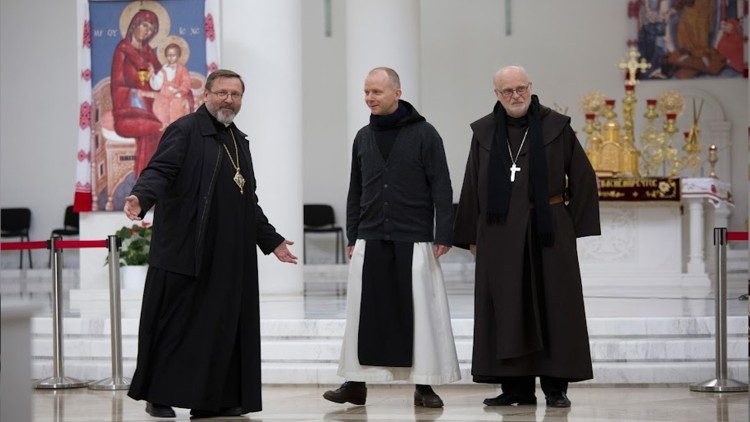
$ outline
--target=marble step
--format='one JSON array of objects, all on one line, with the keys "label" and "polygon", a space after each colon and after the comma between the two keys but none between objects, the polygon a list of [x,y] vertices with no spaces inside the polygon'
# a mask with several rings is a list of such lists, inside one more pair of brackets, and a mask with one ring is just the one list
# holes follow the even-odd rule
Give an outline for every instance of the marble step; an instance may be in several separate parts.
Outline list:
[{"label": "marble step", "polygon": [[[650,362],[699,361],[712,360],[715,354],[715,344],[712,338],[650,339],[626,340],[615,338],[591,340],[591,353],[593,362]],[[261,351],[264,362],[320,362],[324,363],[337,362],[340,354],[341,339],[273,339],[262,338]],[[110,353],[110,337],[68,337],[64,339],[64,356],[67,361],[109,359]],[[732,336],[727,343],[727,353],[729,360],[739,360],[746,359],[748,350],[747,341],[743,336]],[[32,339],[32,358],[42,360],[52,356],[52,339],[47,337]],[[457,356],[461,362],[470,362],[472,353],[472,339],[456,339]],[[131,335],[122,339],[122,354],[124,359],[135,359],[137,352],[137,339]]]},{"label": "marble step", "polygon": [[[712,336],[715,324],[714,318],[709,316],[695,317],[587,317],[589,337],[593,339],[600,337],[633,337],[654,336],[671,337],[687,335],[692,336]],[[261,319],[261,337],[268,338],[323,337],[341,338],[344,334],[345,324],[344,319]],[[85,336],[109,334],[110,330],[109,318],[66,316],[63,322],[63,331],[65,335]],[[455,318],[451,320],[455,338],[468,337],[473,336],[473,320],[469,318]],[[727,331],[729,336],[747,334],[747,318],[743,316],[729,316],[727,322]],[[52,319],[48,316],[32,318],[32,333],[36,335],[52,335]],[[137,336],[139,318],[123,318],[120,323],[123,336]]]},{"label": "marble step", "polygon": [[[711,377],[714,365],[713,317],[662,317],[658,318],[588,318],[591,348],[597,383],[685,383]],[[268,383],[335,383],[341,380],[334,374],[346,322],[338,319],[305,320],[301,319],[261,320],[262,349],[264,381]],[[87,379],[106,378],[110,373],[110,344],[108,319],[88,317],[66,317],[64,321],[64,348],[66,375]],[[33,339],[32,350],[34,378],[39,378],[51,375],[51,317],[37,317],[32,320]],[[730,372],[737,371],[740,379],[747,379],[747,334],[745,317],[730,317],[728,321],[728,351]],[[454,319],[453,324],[459,360],[463,369],[470,368],[473,320],[469,319]],[[123,342],[123,365],[125,374],[132,374],[135,364],[138,322],[137,318],[124,318],[122,322]]]}]

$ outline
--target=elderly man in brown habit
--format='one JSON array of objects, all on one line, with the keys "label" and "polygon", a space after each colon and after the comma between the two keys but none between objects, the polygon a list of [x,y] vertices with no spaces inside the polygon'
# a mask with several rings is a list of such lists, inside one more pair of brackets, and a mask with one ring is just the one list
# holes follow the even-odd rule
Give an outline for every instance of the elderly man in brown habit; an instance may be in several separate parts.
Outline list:
[{"label": "elderly man in brown habit", "polygon": [[567,390],[568,382],[593,378],[575,238],[600,234],[597,186],[595,174],[570,125],[570,118],[539,104],[526,71],[517,65],[501,68],[494,76],[494,91],[498,99],[493,112],[471,124],[473,135],[454,228],[454,245],[471,250],[476,255],[475,316],[472,374],[475,382],[501,384],[502,395],[483,401],[488,406],[536,403],[534,379],[539,376],[548,407],[570,407]]}]

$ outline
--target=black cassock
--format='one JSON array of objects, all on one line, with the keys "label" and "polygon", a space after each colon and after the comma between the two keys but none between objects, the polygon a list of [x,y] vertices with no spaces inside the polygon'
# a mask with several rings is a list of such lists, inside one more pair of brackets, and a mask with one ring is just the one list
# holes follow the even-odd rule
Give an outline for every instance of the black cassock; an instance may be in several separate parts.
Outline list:
[{"label": "black cassock", "polygon": [[[554,246],[542,248],[537,241],[534,218],[530,218],[532,200],[529,191],[529,140],[522,146],[517,163],[521,168],[513,183],[507,220],[503,223],[487,225],[487,171],[495,124],[493,114],[486,116],[471,125],[474,132],[454,228],[454,245],[466,248],[471,244],[477,244],[475,283],[475,316],[472,373],[475,382],[500,383],[501,377],[522,376],[544,376],[562,378],[574,381],[593,378],[576,244],[577,237],[599,234],[599,212],[595,174],[569,123],[571,119],[542,106],[542,144],[547,158],[549,197],[561,195],[567,191],[569,202],[550,205],[555,239]],[[514,158],[520,146],[525,128],[507,126]],[[505,177],[511,177],[507,167]]]},{"label": "black cassock", "polygon": [[[242,175],[247,181],[243,196],[233,180],[235,172],[223,147],[207,220],[202,255],[202,267],[197,277],[180,274],[151,266],[146,280],[141,317],[137,367],[129,394],[133,398],[166,405],[217,412],[222,407],[241,406],[243,413],[261,410],[260,339],[256,243],[258,220],[270,230],[266,237],[278,237],[263,215],[254,195],[255,184],[247,141],[243,137],[238,139]],[[235,147],[225,128],[220,128],[217,140],[227,146],[236,162]]]}]

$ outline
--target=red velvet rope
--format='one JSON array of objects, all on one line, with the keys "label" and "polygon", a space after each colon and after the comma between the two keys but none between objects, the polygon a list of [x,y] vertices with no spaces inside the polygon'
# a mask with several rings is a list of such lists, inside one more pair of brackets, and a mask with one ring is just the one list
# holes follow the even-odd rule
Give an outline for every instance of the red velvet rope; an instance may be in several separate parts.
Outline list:
[{"label": "red velvet rope", "polygon": [[47,249],[49,241],[31,241],[29,242],[4,242],[0,243],[0,250],[16,250],[39,249]]},{"label": "red velvet rope", "polygon": [[[108,248],[108,240],[59,240],[55,242],[56,249],[77,248]],[[0,250],[20,250],[43,249],[49,249],[49,245],[50,241],[30,241],[28,242],[4,242],[0,243]]]},{"label": "red velvet rope", "polygon": [[727,240],[730,241],[748,241],[748,232],[746,231],[744,232],[727,232]]},{"label": "red velvet rope", "polygon": [[75,248],[98,248],[102,247],[106,248],[108,247],[107,240],[58,240],[55,245],[58,249]]}]

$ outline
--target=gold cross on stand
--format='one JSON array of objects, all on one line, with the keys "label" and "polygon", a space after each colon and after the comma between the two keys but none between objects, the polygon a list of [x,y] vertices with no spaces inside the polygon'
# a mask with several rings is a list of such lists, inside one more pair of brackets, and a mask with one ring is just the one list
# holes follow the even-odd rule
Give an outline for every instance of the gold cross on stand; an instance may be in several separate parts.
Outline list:
[{"label": "gold cross on stand", "polygon": [[638,82],[636,79],[636,74],[638,70],[644,71],[650,68],[651,64],[647,62],[645,58],[640,58],[640,62],[638,59],[641,55],[635,47],[631,47],[628,53],[628,61],[621,60],[618,65],[619,69],[627,69],[628,77],[626,84],[632,86],[636,85]]}]

